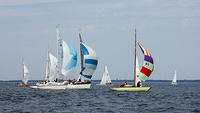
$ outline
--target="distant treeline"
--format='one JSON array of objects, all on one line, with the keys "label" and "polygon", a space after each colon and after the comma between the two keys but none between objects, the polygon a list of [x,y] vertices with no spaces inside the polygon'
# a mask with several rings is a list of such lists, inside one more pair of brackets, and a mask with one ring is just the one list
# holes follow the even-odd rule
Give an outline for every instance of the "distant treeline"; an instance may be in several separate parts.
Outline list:
[{"label": "distant treeline", "polygon": [[[148,80],[145,82],[171,82],[171,80]],[[177,80],[177,82],[200,82],[200,80]],[[0,82],[21,82],[21,80],[0,80]],[[129,82],[133,82],[133,80],[112,80],[112,82],[122,82],[126,81]],[[44,82],[44,80],[30,80],[27,82],[36,82],[41,81],[39,82]],[[92,82],[99,82],[102,80],[92,80]],[[62,79],[61,82],[63,81]]]}]

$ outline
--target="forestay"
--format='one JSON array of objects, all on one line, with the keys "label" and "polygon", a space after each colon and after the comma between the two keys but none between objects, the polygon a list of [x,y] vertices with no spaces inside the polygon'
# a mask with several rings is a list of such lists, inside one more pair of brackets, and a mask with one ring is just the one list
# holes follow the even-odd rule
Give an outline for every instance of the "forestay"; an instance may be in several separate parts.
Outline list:
[{"label": "forestay", "polygon": [[91,79],[93,74],[94,74],[95,71],[97,66],[98,62],[95,51],[91,48],[82,42],[81,41],[81,46],[84,57],[84,61],[83,59],[84,64],[82,69],[81,70],[80,75],[81,75],[88,79]]},{"label": "forestay", "polygon": [[154,66],[153,59],[150,54],[147,50],[148,49],[144,48],[138,41],[138,44],[142,51],[144,55],[144,61],[141,71],[140,69],[139,79],[142,81],[146,81],[149,77],[153,71],[154,70]]},{"label": "forestay", "polygon": [[70,73],[71,75],[72,70],[76,67],[77,63],[77,53],[74,47],[68,43],[64,41],[62,41],[63,49],[63,60],[62,69],[61,71],[64,76],[69,76]]}]

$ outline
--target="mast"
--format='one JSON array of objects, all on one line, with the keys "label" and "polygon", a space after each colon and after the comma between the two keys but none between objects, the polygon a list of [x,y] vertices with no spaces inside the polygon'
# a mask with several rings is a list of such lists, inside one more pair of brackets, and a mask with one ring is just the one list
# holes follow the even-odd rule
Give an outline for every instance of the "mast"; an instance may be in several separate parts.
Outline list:
[{"label": "mast", "polygon": [[46,80],[50,79],[49,78],[49,45],[48,43],[48,48],[47,59],[46,72]]},{"label": "mast", "polygon": [[62,43],[60,37],[60,29],[59,31],[60,24],[57,24],[56,29],[57,45],[57,60],[58,58],[57,64],[58,62],[57,67],[57,71],[58,77],[60,77],[61,65],[61,61],[62,63],[61,58],[62,58],[61,53],[62,55],[61,51]]},{"label": "mast", "polygon": [[81,63],[81,67],[80,67],[82,71],[83,65],[83,53],[81,45],[82,42],[81,35],[79,32],[79,36],[80,46],[80,53]]},{"label": "mast", "polygon": [[134,83],[133,83],[135,87],[137,86],[136,79],[136,27],[135,30],[135,45],[134,50],[135,48],[134,52],[135,50],[134,55]]},{"label": "mast", "polygon": [[[81,72],[83,68],[83,53],[81,45],[82,41],[80,32],[79,34],[78,32],[80,44],[80,58],[81,62],[80,71]],[[81,74],[78,79],[78,80],[81,79]]]},{"label": "mast", "polygon": [[23,79],[22,77],[22,83],[24,83],[24,62],[22,58],[22,67],[23,65],[22,71],[23,77],[22,75]]}]

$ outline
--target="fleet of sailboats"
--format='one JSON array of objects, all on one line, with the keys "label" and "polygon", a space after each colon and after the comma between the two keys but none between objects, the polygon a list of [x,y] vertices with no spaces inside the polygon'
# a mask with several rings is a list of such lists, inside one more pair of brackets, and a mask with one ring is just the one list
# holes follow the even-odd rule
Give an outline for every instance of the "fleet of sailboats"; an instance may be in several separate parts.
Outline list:
[{"label": "fleet of sailboats", "polygon": [[177,77],[176,71],[175,71],[171,84],[173,85],[177,85],[177,84],[176,75]]},{"label": "fleet of sailboats", "polygon": [[121,86],[123,87],[110,88],[111,90],[118,91],[148,91],[152,88],[150,87],[142,87],[141,82],[142,80],[143,82],[146,81],[148,79],[153,71],[154,67],[153,59],[151,55],[147,50],[148,49],[144,48],[138,41],[138,44],[140,48],[144,55],[144,62],[141,70],[140,71],[139,73],[138,69],[139,71],[139,64],[137,58],[136,43],[137,43],[136,38],[136,28],[135,30],[135,40],[134,57],[134,80],[133,85],[127,85],[125,84]]},{"label": "fleet of sailboats", "polygon": [[46,89],[81,89],[90,88],[91,84],[91,79],[96,69],[98,62],[95,51],[90,47],[87,45],[82,41],[80,33],[79,32],[80,48],[80,63],[81,65],[80,70],[80,74],[77,80],[78,81],[68,82],[69,81],[60,82],[60,80],[64,78],[68,78],[69,80],[69,76],[71,76],[73,72],[76,67],[77,63],[77,53],[74,47],[60,38],[60,32],[58,28],[57,26],[57,58],[50,53],[49,46],[48,47],[47,61],[46,70],[46,75],[44,84],[38,83],[34,86],[30,86],[33,88]]},{"label": "fleet of sailboats", "polygon": [[[63,79],[73,75],[74,74],[72,74],[77,65],[77,53],[74,47],[68,43],[61,39],[60,34],[59,27],[58,25],[56,29],[57,33],[57,57],[56,57],[51,53],[50,52],[50,48],[48,44],[47,60],[46,69],[45,82],[43,83],[38,83],[34,86],[29,86],[33,88],[46,89],[89,89],[91,86],[91,79],[96,69],[98,64],[98,60],[95,51],[89,46],[85,44],[82,40],[80,32],[78,35],[80,44],[80,73],[77,80],[72,81],[67,81],[67,78],[63,83]],[[150,76],[154,69],[154,65],[152,56],[151,55],[147,49],[142,46],[141,43],[137,42],[136,37],[136,28],[135,30],[135,37],[134,58],[134,75],[133,73],[134,78],[133,85],[129,85],[125,84],[119,87],[111,88],[110,87],[111,90],[120,91],[148,91],[152,88],[150,87],[142,87],[142,82],[146,81]],[[105,68],[103,76],[100,85],[110,85],[112,84],[108,71],[107,66],[105,66]],[[137,53],[137,43],[144,55],[144,62],[142,67],[141,70],[139,65]],[[27,83],[24,78],[27,73],[28,73],[28,69],[26,67],[23,62],[24,71],[23,82],[25,84]],[[176,71],[174,77],[172,84],[176,84]]]}]

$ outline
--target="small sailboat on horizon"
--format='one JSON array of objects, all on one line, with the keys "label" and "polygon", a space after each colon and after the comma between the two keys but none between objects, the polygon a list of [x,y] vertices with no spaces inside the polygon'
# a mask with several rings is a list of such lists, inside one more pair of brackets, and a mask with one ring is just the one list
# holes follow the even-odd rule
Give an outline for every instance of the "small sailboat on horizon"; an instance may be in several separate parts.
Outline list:
[{"label": "small sailboat on horizon", "polygon": [[148,49],[144,48],[138,41],[138,44],[140,48],[144,55],[144,62],[141,70],[139,72],[139,65],[137,57],[136,44],[137,40],[136,42],[136,28],[135,31],[135,46],[134,50],[135,48],[134,57],[135,57],[134,60],[134,78],[133,85],[127,85],[127,82],[126,82],[122,85],[119,87],[114,88],[110,88],[111,90],[118,91],[148,91],[152,88],[150,87],[142,87],[141,82],[142,81],[144,82],[145,81],[149,78],[154,69],[154,65],[152,56],[151,55],[147,50]]},{"label": "small sailboat on horizon", "polygon": [[16,86],[21,87],[25,87],[29,85],[27,84],[28,82],[29,72],[27,66],[25,65],[23,59],[22,61],[22,83],[17,83]]},{"label": "small sailboat on horizon", "polygon": [[108,71],[107,67],[106,65],[104,71],[100,84],[96,84],[99,85],[112,85],[112,84]]},{"label": "small sailboat on horizon", "polygon": [[175,70],[175,72],[171,83],[173,85],[177,85],[177,81],[176,78],[177,74]]}]

